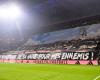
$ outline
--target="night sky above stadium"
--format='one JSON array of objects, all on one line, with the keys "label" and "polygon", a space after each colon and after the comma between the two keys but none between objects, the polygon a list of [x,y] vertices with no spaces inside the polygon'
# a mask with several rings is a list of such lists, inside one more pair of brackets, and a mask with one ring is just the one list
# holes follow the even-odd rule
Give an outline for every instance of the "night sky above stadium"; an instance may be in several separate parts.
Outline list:
[{"label": "night sky above stadium", "polygon": [[[68,21],[74,19],[83,17],[87,16],[98,15],[100,14],[100,0],[0,0],[0,5],[5,4],[5,3],[14,1],[14,3],[18,4],[22,9],[24,13],[24,14],[21,19],[18,20],[19,26],[20,24],[22,34],[23,34],[22,36],[26,38],[29,37],[35,33],[38,33],[45,29],[46,30],[48,29],[47,25],[56,23],[66,21],[66,20]],[[19,37],[17,35],[19,34],[17,30],[12,26],[16,26],[15,22],[10,21],[8,20],[9,21],[4,21],[0,20],[0,36],[1,38],[6,37],[12,36],[11,37],[15,36]],[[52,27],[51,25],[50,27]]]}]

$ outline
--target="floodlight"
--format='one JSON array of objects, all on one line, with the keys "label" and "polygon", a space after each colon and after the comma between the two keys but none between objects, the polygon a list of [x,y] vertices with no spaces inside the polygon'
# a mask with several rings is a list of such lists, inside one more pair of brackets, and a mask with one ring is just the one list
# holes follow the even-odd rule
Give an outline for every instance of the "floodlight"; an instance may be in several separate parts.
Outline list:
[{"label": "floodlight", "polygon": [[8,4],[10,5],[4,5],[0,6],[0,18],[7,19],[15,19],[20,17],[21,15],[21,10],[17,5],[13,4]]},{"label": "floodlight", "polygon": [[[20,21],[17,19],[22,18],[20,17],[24,14],[22,14],[22,10],[18,5],[13,3],[8,3],[10,4],[1,5],[0,8],[0,20],[4,20],[6,24],[6,21],[9,22],[9,20],[17,26],[13,26],[16,27],[21,37],[22,37],[22,33],[20,25],[18,21]],[[10,28],[10,27],[9,26],[9,28]],[[11,26],[11,28],[12,28],[12,27]]]}]

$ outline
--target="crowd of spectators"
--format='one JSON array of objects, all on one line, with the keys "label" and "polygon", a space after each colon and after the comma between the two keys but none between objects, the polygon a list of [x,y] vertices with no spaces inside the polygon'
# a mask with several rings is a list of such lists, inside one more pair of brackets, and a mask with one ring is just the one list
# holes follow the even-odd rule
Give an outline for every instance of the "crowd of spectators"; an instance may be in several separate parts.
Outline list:
[{"label": "crowd of spectators", "polygon": [[69,40],[59,41],[51,43],[46,44],[32,45],[24,45],[17,48],[18,51],[27,50],[32,50],[36,51],[41,50],[47,50],[51,51],[56,50],[95,50],[96,47],[100,37],[96,37],[94,38],[87,38],[83,40],[81,39],[75,39]]},{"label": "crowd of spectators", "polygon": [[43,44],[33,45],[29,45],[17,44],[17,43],[13,45],[9,45],[7,49],[6,50],[4,49],[0,50],[0,53],[6,53],[7,51],[7,54],[9,50],[9,54],[10,53],[14,52],[13,53],[17,51],[51,51],[60,50],[75,51],[85,50],[92,51],[90,50],[94,51],[95,50],[100,39],[100,36],[96,36],[98,37],[91,37],[93,38],[88,37],[85,39],[79,39],[81,38],[77,39],[67,40],[58,41],[51,43]]}]

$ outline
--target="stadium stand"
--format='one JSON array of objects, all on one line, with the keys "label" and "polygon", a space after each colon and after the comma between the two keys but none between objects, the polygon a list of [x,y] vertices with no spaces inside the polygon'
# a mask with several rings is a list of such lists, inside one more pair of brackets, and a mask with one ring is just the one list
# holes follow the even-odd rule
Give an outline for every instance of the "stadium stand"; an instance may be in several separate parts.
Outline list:
[{"label": "stadium stand", "polygon": [[[7,50],[5,51],[0,50],[2,51],[0,51],[1,55],[0,54],[1,63],[3,59],[5,63],[6,62],[7,62],[11,61],[19,63],[45,63],[62,64],[92,64],[96,65],[99,64],[99,54],[98,50],[100,49],[98,46],[100,41],[100,36],[88,36],[86,32],[85,33],[85,29],[83,33],[82,31],[82,34],[80,38],[73,38],[69,40],[65,39],[67,40],[59,40],[52,42],[48,43],[44,43],[40,44],[32,43],[31,45],[25,44],[28,42],[24,43],[15,43],[12,45],[8,46]],[[93,25],[94,27],[96,26],[94,25]],[[17,46],[14,46],[15,45]]]},{"label": "stadium stand", "polygon": [[30,45],[24,45],[18,48],[17,50],[36,50],[34,51],[41,50],[51,50],[49,51],[56,50],[80,50],[84,49],[89,50],[94,50],[96,48],[97,44],[98,40],[99,42],[99,36],[98,38],[88,39],[83,40],[79,39],[75,40],[71,40],[67,41],[69,40],[63,41],[58,41],[53,43],[43,44],[38,45],[34,45],[28,46]]}]

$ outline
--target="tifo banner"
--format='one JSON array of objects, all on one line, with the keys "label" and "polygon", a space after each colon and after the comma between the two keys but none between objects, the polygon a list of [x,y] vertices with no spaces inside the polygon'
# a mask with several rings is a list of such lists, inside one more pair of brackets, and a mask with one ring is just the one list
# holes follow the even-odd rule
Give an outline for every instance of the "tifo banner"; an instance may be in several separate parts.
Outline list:
[{"label": "tifo banner", "polygon": [[95,60],[96,59],[96,55],[95,52],[47,52],[49,53],[45,52],[47,53],[43,52],[45,53],[34,53],[22,54],[24,53],[20,54],[4,54],[0,55],[0,60],[4,60],[2,59],[7,60]]}]

